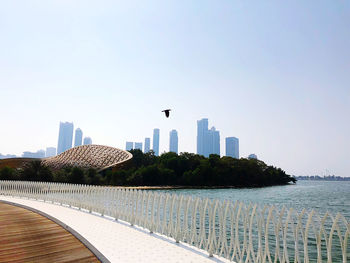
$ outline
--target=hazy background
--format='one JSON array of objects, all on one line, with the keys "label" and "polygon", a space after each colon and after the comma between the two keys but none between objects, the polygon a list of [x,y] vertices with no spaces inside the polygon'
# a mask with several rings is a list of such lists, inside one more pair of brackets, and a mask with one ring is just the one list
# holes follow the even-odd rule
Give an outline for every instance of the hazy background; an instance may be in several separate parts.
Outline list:
[{"label": "hazy background", "polygon": [[[1,107],[0,154],[20,154],[26,150],[33,151],[50,146],[57,147],[59,121],[71,121],[96,143],[124,148],[126,140],[144,142],[144,137],[152,137],[153,128],[160,128],[160,153],[169,149],[169,130],[177,129],[179,136],[179,151],[196,152],[196,121],[205,117],[209,118],[209,125],[218,128],[221,136],[221,154],[225,153],[224,138],[230,135],[240,138],[240,156],[256,153],[260,159],[296,175],[321,174],[326,170],[339,176],[350,176],[350,117],[350,1],[344,1],[171,1],[25,1],[5,0],[0,2],[0,103]],[[160,112],[164,107],[173,109],[169,120]]]}]

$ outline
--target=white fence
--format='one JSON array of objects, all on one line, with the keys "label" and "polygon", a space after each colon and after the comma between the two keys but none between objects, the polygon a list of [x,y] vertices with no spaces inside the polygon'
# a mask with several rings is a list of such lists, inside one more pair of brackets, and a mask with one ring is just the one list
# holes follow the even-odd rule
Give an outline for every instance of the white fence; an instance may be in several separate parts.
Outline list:
[{"label": "white fence", "polygon": [[329,263],[341,262],[346,263],[350,257],[349,239],[350,231],[350,225],[344,216],[338,213],[335,217],[330,214],[320,216],[314,211],[309,212],[305,210],[298,212],[292,209],[283,208],[279,209],[273,206],[260,207],[254,204],[193,198],[189,196],[164,194],[154,191],[146,191],[108,187],[52,183],[9,181],[0,181],[0,194],[53,202],[59,204],[63,204],[113,217],[147,229],[151,232],[159,233],[174,238],[176,242],[184,242],[205,250],[211,255],[215,254],[237,262],[325,262]]}]

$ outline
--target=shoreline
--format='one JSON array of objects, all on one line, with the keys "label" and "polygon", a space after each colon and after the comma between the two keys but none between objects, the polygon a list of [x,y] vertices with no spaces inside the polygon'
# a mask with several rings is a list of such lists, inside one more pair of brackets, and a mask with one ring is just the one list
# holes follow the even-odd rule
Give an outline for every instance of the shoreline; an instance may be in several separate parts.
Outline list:
[{"label": "shoreline", "polygon": [[127,189],[146,190],[162,190],[191,189],[237,189],[250,188],[248,189],[260,188],[277,186],[296,185],[294,184],[280,184],[278,185],[258,186],[254,187],[254,186],[249,187],[245,186],[240,187],[236,186],[107,186],[110,187],[114,187],[123,189]]}]

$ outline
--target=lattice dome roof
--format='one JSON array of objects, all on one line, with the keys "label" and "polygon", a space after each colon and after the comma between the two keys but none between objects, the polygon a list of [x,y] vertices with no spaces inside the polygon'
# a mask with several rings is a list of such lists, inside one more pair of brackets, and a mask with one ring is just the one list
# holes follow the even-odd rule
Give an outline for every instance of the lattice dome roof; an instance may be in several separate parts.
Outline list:
[{"label": "lattice dome roof", "polygon": [[132,158],[132,154],[126,151],[116,148],[107,146],[97,145],[81,145],[68,150],[56,156],[43,159],[43,163],[48,166],[54,169],[60,169],[69,166],[84,168],[92,168],[98,170],[102,170],[106,169],[110,167],[116,166],[129,160]]}]

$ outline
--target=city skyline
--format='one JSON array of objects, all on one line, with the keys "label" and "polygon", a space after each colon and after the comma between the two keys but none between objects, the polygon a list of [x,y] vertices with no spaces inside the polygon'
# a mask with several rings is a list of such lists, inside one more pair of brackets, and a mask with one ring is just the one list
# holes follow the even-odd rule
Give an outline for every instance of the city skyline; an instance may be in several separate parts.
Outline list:
[{"label": "city skyline", "polygon": [[[97,144],[114,146],[123,150],[126,140],[142,141],[145,136],[152,138],[153,127],[161,129],[159,153],[168,151],[169,141],[167,134],[174,127],[181,136],[178,152],[196,152],[196,121],[204,117],[212,121],[220,132],[221,156],[225,153],[225,137],[236,136],[240,141],[240,156],[247,156],[253,152],[264,162],[281,168],[290,174],[299,175],[320,174],[327,169],[334,175],[350,176],[350,164],[347,159],[350,154],[350,123],[346,121],[350,111],[350,54],[349,50],[350,2],[313,1],[229,2],[194,1],[190,2],[114,2],[102,0],[98,3],[86,2],[83,9],[80,4],[72,2],[52,1],[43,3],[2,1],[0,7],[2,41],[0,45],[0,85],[3,111],[0,134],[0,153],[20,156],[25,151],[35,152],[46,147],[57,147],[57,123],[65,119],[76,124]],[[161,111],[169,108],[173,110],[167,119]]]},{"label": "city skyline", "polygon": [[[220,151],[221,146],[220,143],[220,132],[215,129],[215,127],[208,129],[208,118],[204,118],[200,120],[197,120],[197,153],[206,157],[209,157],[210,154],[216,154],[222,156],[229,156],[235,158],[239,158],[239,139],[235,137],[227,137],[225,140],[225,154],[221,154]],[[179,142],[178,137],[178,133],[176,129],[172,129],[169,133],[169,146],[168,151],[164,151],[160,154],[167,152],[174,152],[179,154],[178,145]],[[126,141],[125,150],[129,151],[133,149],[138,149],[146,153],[150,150],[150,138],[146,137],[145,140],[144,149],[142,149],[142,142],[136,142]],[[156,144],[156,148],[159,148],[159,139],[160,129],[155,128],[153,131],[154,132],[153,137],[157,139]],[[250,156],[246,156],[247,159]],[[154,153],[157,155],[159,153]]]}]

